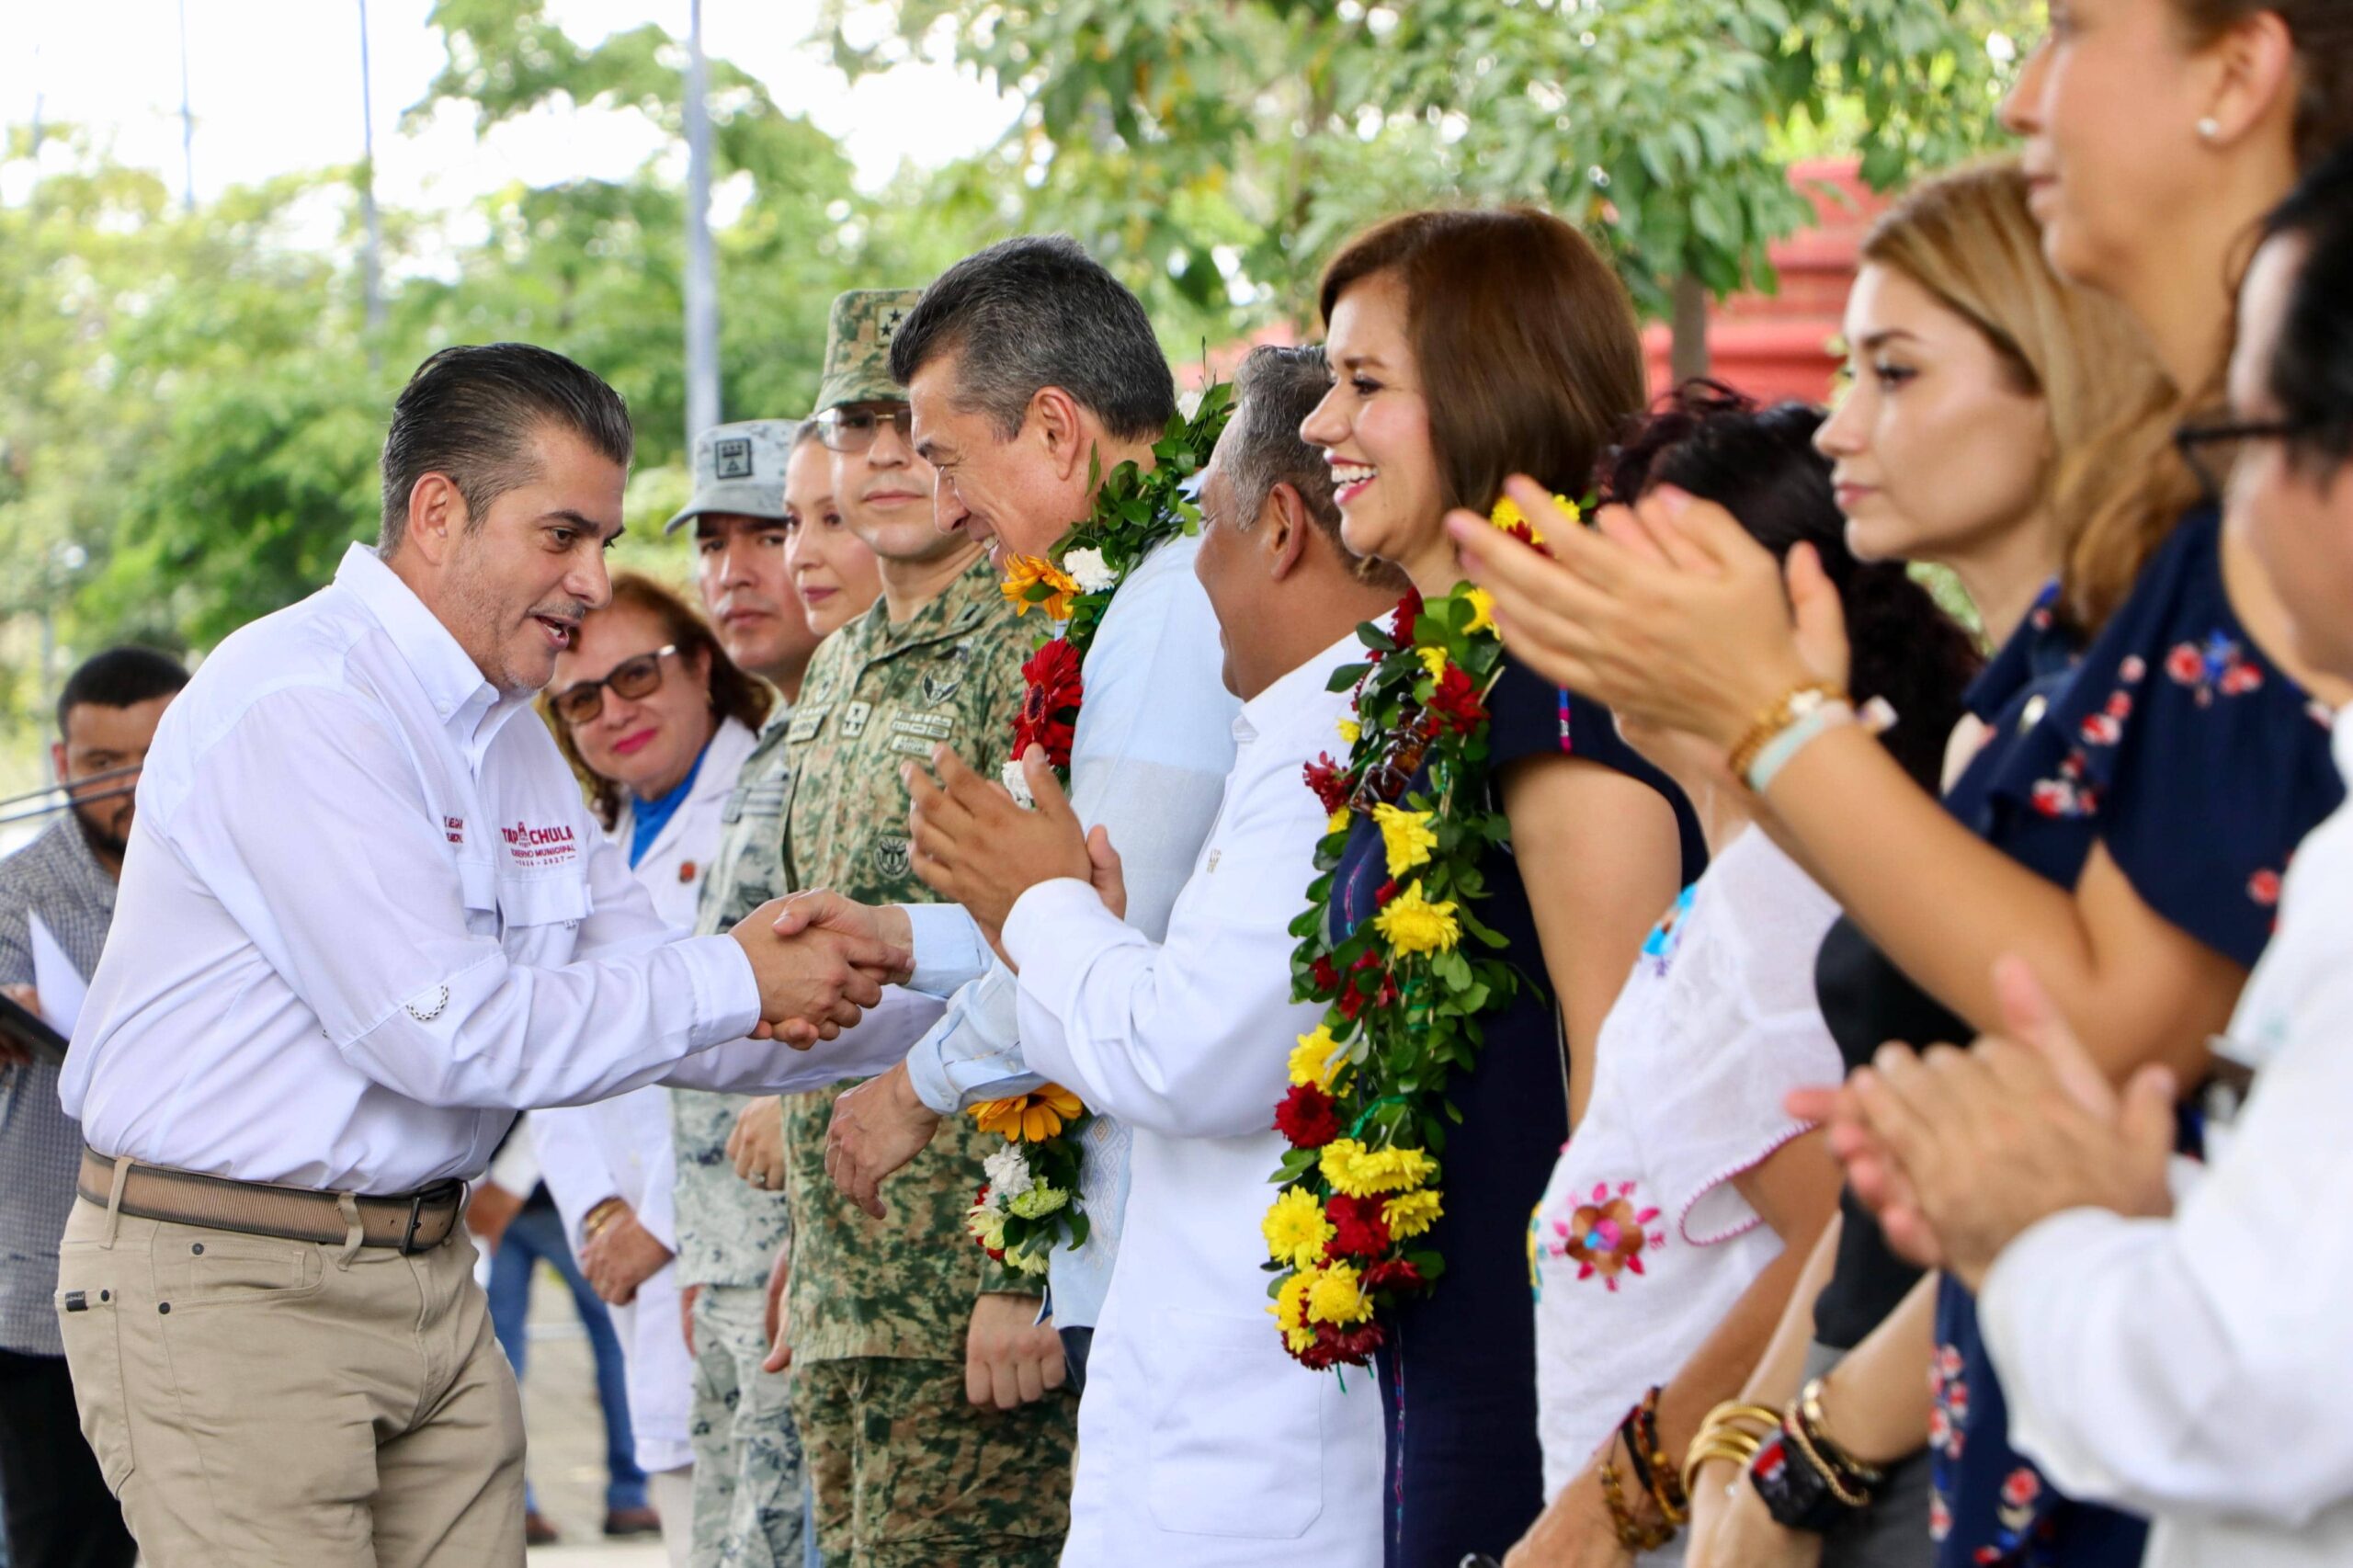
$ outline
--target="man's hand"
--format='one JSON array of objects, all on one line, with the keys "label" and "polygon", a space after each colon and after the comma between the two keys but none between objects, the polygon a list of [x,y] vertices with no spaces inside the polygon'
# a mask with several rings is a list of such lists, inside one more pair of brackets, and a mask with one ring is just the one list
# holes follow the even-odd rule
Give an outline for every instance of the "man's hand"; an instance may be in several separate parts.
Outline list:
[{"label": "man's hand", "polygon": [[769,1191],[780,1190],[785,1181],[781,1098],[765,1095],[753,1100],[742,1109],[726,1142],[725,1152],[739,1177],[756,1187]]},{"label": "man's hand", "polygon": [[831,1039],[858,1021],[862,1009],[879,1002],[883,985],[907,973],[912,960],[906,948],[872,937],[819,926],[788,937],[776,929],[787,902],[779,898],[751,913],[729,933],[749,958],[761,993],[761,1019],[793,1044]]},{"label": "man's hand", "polygon": [[789,1285],[790,1245],[789,1241],[778,1251],[767,1286],[765,1327],[771,1347],[763,1361],[763,1369],[773,1374],[786,1370],[791,1362],[786,1295]]},{"label": "man's hand", "polygon": [[963,907],[985,930],[999,931],[1020,894],[1041,881],[1066,877],[1088,882],[1092,872],[1086,836],[1040,746],[1029,746],[1020,762],[1036,806],[1024,810],[999,782],[981,778],[945,744],[933,750],[938,786],[911,765],[902,768],[911,797],[910,821],[915,873],[935,892]]},{"label": "man's hand", "polygon": [[[0,994],[4,994],[38,1017],[41,1014],[36,987],[28,983],[0,984]],[[33,1059],[29,1051],[0,1039],[0,1067],[29,1065]]]},{"label": "man's hand", "polygon": [[2162,1216],[2172,1211],[2166,1174],[2174,1138],[2175,1080],[2165,1067],[2143,1067],[2120,1096],[2067,1028],[2023,961],[2006,957],[1995,968],[1995,983],[2010,1034],[1983,1037],[1971,1052],[1938,1045],[1919,1057],[1898,1046],[1886,1047],[1848,1085],[1859,1113],[1900,1177],[1863,1195],[1881,1203],[1881,1221],[1892,1244],[1915,1260],[1951,1270],[1973,1291],[2002,1249],[2035,1221],[2066,1210],[2093,1206],[2130,1216]]},{"label": "man's hand", "polygon": [[831,889],[813,889],[785,896],[773,926],[778,935],[790,937],[810,929],[826,929],[846,937],[862,937],[904,949],[908,957],[909,970],[892,973],[889,978],[894,983],[905,983],[912,971],[913,925],[904,909],[896,905],[870,906],[852,900]]},{"label": "man's hand", "polygon": [[967,1393],[972,1405],[1008,1411],[1040,1399],[1064,1382],[1066,1370],[1060,1339],[1051,1324],[1035,1323],[1040,1302],[1037,1297],[991,1293],[979,1296],[972,1316],[967,1350]]},{"label": "man's hand", "polygon": [[883,1074],[842,1094],[835,1101],[827,1134],[826,1170],[837,1187],[866,1212],[880,1220],[888,1212],[878,1193],[881,1181],[905,1165],[927,1145],[943,1119],[917,1098],[904,1061]]},{"label": "man's hand", "polygon": [[685,1286],[681,1290],[679,1299],[682,1333],[686,1346],[690,1357],[695,1355],[695,1340],[693,1311],[703,1286],[699,1283]]},{"label": "man's hand", "polygon": [[486,1180],[477,1187],[471,1195],[464,1217],[467,1230],[481,1242],[483,1252],[494,1251],[500,1243],[505,1231],[523,1207],[524,1198],[495,1183]]},{"label": "man's hand", "polygon": [[1090,862],[1089,880],[1108,910],[1115,918],[1124,920],[1127,904],[1127,891],[1124,884],[1123,864],[1109,837],[1108,828],[1098,824],[1089,831],[1086,843]]},{"label": "man's hand", "polygon": [[582,1245],[576,1261],[598,1297],[610,1305],[626,1305],[634,1300],[639,1286],[672,1259],[671,1250],[647,1232],[626,1205]]}]

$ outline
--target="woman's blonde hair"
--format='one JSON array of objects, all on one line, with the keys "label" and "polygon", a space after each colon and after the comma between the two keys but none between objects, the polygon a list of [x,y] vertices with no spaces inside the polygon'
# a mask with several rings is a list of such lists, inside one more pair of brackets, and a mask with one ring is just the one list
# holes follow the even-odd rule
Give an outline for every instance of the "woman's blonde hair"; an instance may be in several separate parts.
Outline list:
[{"label": "woman's blonde hair", "polygon": [[2131,317],[2111,299],[2063,280],[2049,267],[2028,200],[2028,184],[2015,158],[1955,170],[1920,184],[1877,220],[1861,244],[1860,260],[1899,272],[1977,328],[2024,389],[2044,399],[2055,456],[2045,475],[2045,494],[2062,533],[2062,606],[2069,619],[2086,633],[2097,630],[2122,601],[2147,559],[2200,493],[2193,477],[2171,445],[2180,401]]}]

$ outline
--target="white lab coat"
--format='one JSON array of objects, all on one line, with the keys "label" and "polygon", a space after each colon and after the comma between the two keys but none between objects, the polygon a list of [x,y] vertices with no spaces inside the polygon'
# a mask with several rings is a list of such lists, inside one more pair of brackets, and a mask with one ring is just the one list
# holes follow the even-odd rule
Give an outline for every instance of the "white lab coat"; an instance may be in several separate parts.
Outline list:
[{"label": "white lab coat", "polygon": [[[546,1181],[575,1250],[581,1244],[580,1224],[589,1210],[610,1196],[624,1199],[648,1231],[676,1252],[676,1242],[672,1198],[675,1174],[667,1089],[655,1084],[600,1102],[534,1111],[527,1120]],[[691,1464],[688,1432],[693,1369],[683,1335],[675,1266],[667,1265],[640,1286],[634,1303],[609,1309],[625,1358],[638,1464],[651,1474]],[[702,880],[720,842],[722,810],[756,741],[752,731],[730,719],[714,733],[689,794],[661,830],[632,873],[646,888],[661,918],[681,932],[692,929]],[[625,849],[631,831],[631,810],[626,805],[610,836]]]}]

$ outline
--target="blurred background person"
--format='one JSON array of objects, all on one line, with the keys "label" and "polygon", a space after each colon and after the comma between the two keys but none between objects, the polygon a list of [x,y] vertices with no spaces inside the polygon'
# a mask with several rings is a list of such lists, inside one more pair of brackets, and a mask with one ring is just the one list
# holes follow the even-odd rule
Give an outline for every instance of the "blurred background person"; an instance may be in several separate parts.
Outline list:
[{"label": "blurred background person", "polygon": [[[78,1124],[61,1108],[56,1063],[13,1057],[0,1045],[0,1506],[6,1509],[6,1562],[17,1568],[127,1568],[136,1551],[104,1474],[81,1435],[53,1301],[59,1244],[74,1198],[82,1142]],[[31,844],[0,862],[0,990],[71,1035],[71,998],[54,994],[44,1003],[36,989],[34,919],[79,982],[88,980],[107,937],[134,809],[136,773],[165,709],[189,677],[176,659],[149,649],[126,645],[96,654],[69,676],[59,699],[51,766],[61,784],[112,775],[73,793],[73,802]]]},{"label": "blurred background person", "polygon": [[874,551],[849,527],[835,494],[833,456],[819,439],[820,426],[813,420],[801,426],[786,469],[786,566],[810,632],[820,640],[865,612],[881,592],[880,570]]}]

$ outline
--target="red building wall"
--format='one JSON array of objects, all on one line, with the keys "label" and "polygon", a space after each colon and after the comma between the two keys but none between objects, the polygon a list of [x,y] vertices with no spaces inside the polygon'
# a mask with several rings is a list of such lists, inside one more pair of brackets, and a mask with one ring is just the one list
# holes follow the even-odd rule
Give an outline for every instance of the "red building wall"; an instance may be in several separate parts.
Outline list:
[{"label": "red building wall", "polygon": [[[1768,247],[1780,284],[1777,294],[1741,293],[1710,308],[1711,376],[1764,402],[1790,398],[1817,403],[1827,401],[1839,358],[1834,348],[1862,235],[1888,201],[1861,183],[1854,159],[1810,161],[1791,167],[1791,183],[1810,196],[1818,215],[1815,225]],[[1660,322],[1644,328],[1643,342],[1654,393],[1670,388],[1669,328]]]}]

